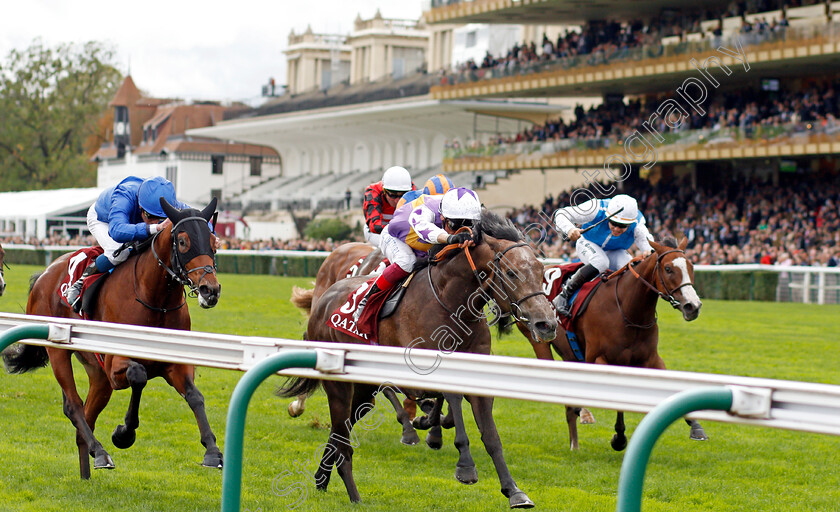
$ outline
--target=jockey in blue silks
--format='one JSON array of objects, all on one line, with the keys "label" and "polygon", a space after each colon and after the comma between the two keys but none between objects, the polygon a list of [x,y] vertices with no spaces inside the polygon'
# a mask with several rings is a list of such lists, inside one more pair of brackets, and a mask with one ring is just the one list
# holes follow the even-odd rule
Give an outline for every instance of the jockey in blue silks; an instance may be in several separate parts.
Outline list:
[{"label": "jockey in blue silks", "polygon": [[85,269],[81,277],[66,290],[65,297],[70,305],[77,309],[76,303],[81,292],[84,279],[94,274],[107,272],[128,258],[129,250],[121,250],[117,255],[113,254],[127,242],[142,241],[162,230],[167,217],[160,204],[160,198],[164,198],[169,204],[179,209],[190,208],[185,204],[177,201],[173,184],[161,176],[147,179],[129,176],[116,185],[103,191],[95,203],[88,209],[87,222],[88,229],[105,252]]},{"label": "jockey in blue silks", "polygon": [[[576,245],[578,257],[585,264],[566,283],[554,302],[559,314],[569,317],[570,311],[569,300],[583,284],[608,269],[618,270],[632,259],[627,250],[635,243],[638,249],[644,252],[654,251],[649,242],[652,238],[646,226],[643,214],[639,212],[636,200],[628,195],[620,194],[608,200],[591,199],[580,205],[562,208],[555,213],[554,220],[557,229]],[[583,234],[580,229],[596,226]]]}]

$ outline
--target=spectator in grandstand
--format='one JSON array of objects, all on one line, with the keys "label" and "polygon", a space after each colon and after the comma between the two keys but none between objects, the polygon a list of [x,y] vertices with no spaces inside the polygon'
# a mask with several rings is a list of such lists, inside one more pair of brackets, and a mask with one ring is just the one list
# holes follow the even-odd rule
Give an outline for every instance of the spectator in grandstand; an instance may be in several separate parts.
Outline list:
[{"label": "spectator in grandstand", "polygon": [[349,187],[345,190],[345,195],[346,209],[349,210],[351,205],[352,193]]},{"label": "spectator in grandstand", "polygon": [[354,320],[358,321],[369,297],[378,292],[388,290],[412,271],[418,257],[426,257],[429,250],[436,244],[450,244],[461,243],[470,239],[471,234],[467,232],[455,234],[461,227],[471,226],[481,218],[481,205],[477,193],[466,188],[453,188],[441,196],[423,195],[400,208],[396,213],[392,221],[382,233],[380,248],[391,263],[377,279],[359,303],[354,315]]},{"label": "spectator in grandstand", "polygon": [[391,219],[394,213],[396,205],[404,193],[415,189],[409,173],[404,167],[394,166],[386,170],[381,181],[371,184],[365,189],[363,199],[363,211],[365,220],[363,228],[365,240],[375,246],[379,245],[381,232]]},{"label": "spectator in grandstand", "polygon": [[[554,218],[557,229],[575,243],[579,257],[584,264],[572,277],[567,280],[561,292],[555,300],[555,306],[559,314],[566,316],[570,314],[569,299],[583,284],[609,268],[614,269],[621,268],[631,260],[628,250],[634,244],[642,251],[646,253],[653,251],[648,241],[651,237],[645,224],[645,218],[638,210],[637,200],[627,195],[619,194],[608,200],[592,199],[579,206],[570,206],[557,211]],[[576,227],[578,223],[583,229]]]},{"label": "spectator in grandstand", "polygon": [[127,242],[143,241],[171,224],[160,204],[160,198],[164,199],[171,205],[179,209],[190,208],[176,199],[174,185],[163,177],[144,179],[129,175],[117,185],[103,191],[95,203],[88,209],[87,222],[88,228],[105,252],[84,270],[82,276],[68,288],[64,295],[68,303],[78,311],[77,301],[80,295],[84,279],[94,274],[107,272],[127,259],[130,251],[126,250],[117,251]]}]

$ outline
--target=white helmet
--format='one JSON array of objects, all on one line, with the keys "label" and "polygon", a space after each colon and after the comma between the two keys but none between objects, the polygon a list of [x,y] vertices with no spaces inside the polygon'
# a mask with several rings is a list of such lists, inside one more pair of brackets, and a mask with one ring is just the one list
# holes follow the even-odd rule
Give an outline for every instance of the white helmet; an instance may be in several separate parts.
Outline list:
[{"label": "white helmet", "polygon": [[611,221],[620,224],[629,225],[636,221],[638,210],[637,201],[633,198],[625,194],[621,194],[615,196],[609,200],[606,211],[607,217],[611,217]]},{"label": "white helmet", "polygon": [[405,168],[398,166],[392,166],[385,171],[382,181],[384,189],[393,191],[402,192],[410,191],[412,188],[412,183],[410,174]]},{"label": "white helmet", "polygon": [[451,189],[444,194],[441,200],[440,208],[442,216],[448,219],[461,219],[480,220],[481,216],[481,204],[476,193],[468,188],[459,187]]}]

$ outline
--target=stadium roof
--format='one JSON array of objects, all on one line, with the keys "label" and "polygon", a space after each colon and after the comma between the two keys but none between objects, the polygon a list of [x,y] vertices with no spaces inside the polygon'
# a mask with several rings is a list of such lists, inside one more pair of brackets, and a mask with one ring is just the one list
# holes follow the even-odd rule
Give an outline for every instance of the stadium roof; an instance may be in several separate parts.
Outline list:
[{"label": "stadium roof", "polygon": [[686,5],[685,0],[595,0],[583,2],[579,0],[499,0],[489,1],[460,2],[433,9],[423,14],[428,23],[465,23],[530,24],[545,25],[548,19],[553,24],[579,24],[594,20],[625,20],[642,18],[658,15],[663,11],[671,10],[678,13],[697,8],[709,9],[715,7],[728,5],[731,0],[708,0],[692,5]]},{"label": "stadium roof", "polygon": [[188,130],[188,134],[209,136],[275,146],[293,144],[327,143],[332,139],[360,138],[364,136],[392,137],[399,133],[424,133],[432,136],[442,134],[448,137],[458,137],[465,133],[472,133],[476,124],[476,115],[493,116],[500,132],[519,131],[519,125],[522,121],[542,123],[550,116],[558,114],[569,107],[542,102],[497,100],[434,100],[425,96],[408,99],[273,115],[225,121],[215,126]]},{"label": "stadium roof", "polygon": [[97,188],[73,188],[69,189],[12,192],[6,192],[0,193],[0,219],[31,218],[45,216],[58,216],[79,211],[90,206],[97,198],[101,190]]}]

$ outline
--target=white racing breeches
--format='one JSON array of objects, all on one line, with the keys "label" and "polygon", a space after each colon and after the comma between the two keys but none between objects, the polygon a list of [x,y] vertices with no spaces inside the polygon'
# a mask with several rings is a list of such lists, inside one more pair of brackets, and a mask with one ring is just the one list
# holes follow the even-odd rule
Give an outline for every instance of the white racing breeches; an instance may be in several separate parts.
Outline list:
[{"label": "white racing breeches", "polygon": [[388,226],[381,232],[380,248],[385,256],[392,264],[396,264],[407,273],[412,271],[417,259],[413,249],[400,239],[392,236],[388,232]]},{"label": "white racing breeches", "polygon": [[98,220],[94,205],[92,205],[88,211],[87,218],[87,224],[88,228],[99,244],[104,250],[104,254],[113,265],[117,265],[123,262],[128,258],[130,251],[126,250],[121,251],[118,256],[114,256],[114,252],[122,246],[123,244],[112,239],[109,234],[109,224]]},{"label": "white racing breeches", "polygon": [[581,236],[576,243],[576,247],[578,256],[583,263],[593,265],[600,272],[606,271],[607,269],[616,270],[627,264],[632,258],[626,250],[622,249],[606,251],[598,245],[588,240]]}]

